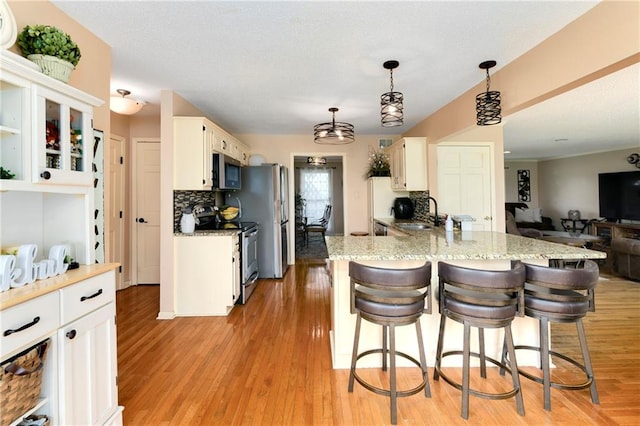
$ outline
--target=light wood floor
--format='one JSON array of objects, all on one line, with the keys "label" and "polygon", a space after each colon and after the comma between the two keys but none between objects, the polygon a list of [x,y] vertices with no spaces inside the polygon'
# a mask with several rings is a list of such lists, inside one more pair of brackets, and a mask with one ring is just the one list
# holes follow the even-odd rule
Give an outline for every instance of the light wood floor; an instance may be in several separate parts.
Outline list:
[{"label": "light wood floor", "polygon": [[[356,383],[353,394],[347,392],[348,370],[332,370],[329,344],[329,277],[324,264],[305,262],[290,268],[283,280],[261,280],[248,305],[236,307],[228,317],[177,318],[169,321],[156,321],[159,293],[158,286],[139,286],[117,292],[117,309],[119,381],[119,403],[124,406],[124,424],[128,425],[377,425],[390,424],[388,399],[367,391]],[[432,399],[420,394],[398,399],[398,425],[447,424],[489,425],[548,424],[582,425],[599,424],[640,424],[640,284],[609,277],[601,281],[597,289],[596,312],[589,314],[585,322],[600,398],[600,405],[592,405],[588,390],[573,391],[552,390],[552,413],[543,410],[541,386],[526,379],[522,380],[526,416],[517,416],[514,400],[487,400],[471,397],[469,421],[460,418],[460,392],[442,381],[433,382],[433,360],[428,360]],[[552,326],[552,346],[557,350],[576,351],[579,345],[570,325]],[[410,387],[420,376],[411,369],[404,369],[399,376],[399,386]],[[503,381],[493,370],[485,382],[473,381],[472,385],[494,388]],[[370,381],[382,381],[385,377],[376,368],[364,374]],[[554,377],[564,377],[568,372],[561,365],[554,372]],[[449,374],[455,377],[458,369],[448,369]]]}]

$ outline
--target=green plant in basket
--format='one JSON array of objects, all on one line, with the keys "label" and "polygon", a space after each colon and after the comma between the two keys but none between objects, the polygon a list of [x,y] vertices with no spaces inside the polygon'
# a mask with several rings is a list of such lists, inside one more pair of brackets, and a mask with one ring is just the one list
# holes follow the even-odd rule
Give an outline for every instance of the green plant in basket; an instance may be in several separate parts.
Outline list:
[{"label": "green plant in basket", "polygon": [[81,57],[80,49],[68,34],[55,27],[46,25],[26,25],[17,38],[17,43],[22,52],[23,56],[28,57],[28,55],[37,54],[53,56],[70,63],[75,67],[78,63]]}]

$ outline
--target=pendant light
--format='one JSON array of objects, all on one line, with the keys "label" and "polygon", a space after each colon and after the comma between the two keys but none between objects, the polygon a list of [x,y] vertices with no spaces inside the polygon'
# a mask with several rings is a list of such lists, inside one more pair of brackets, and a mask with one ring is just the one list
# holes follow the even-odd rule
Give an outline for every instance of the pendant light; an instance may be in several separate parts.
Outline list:
[{"label": "pendant light", "polygon": [[317,166],[321,166],[326,165],[327,159],[324,157],[309,156],[307,159],[307,163],[308,165]]},{"label": "pendant light", "polygon": [[492,60],[488,60],[479,64],[479,68],[486,70],[486,92],[476,95],[476,102],[477,124],[478,125],[482,126],[499,124],[501,121],[501,96],[499,91],[490,91],[490,80],[489,69],[496,65],[496,61]]},{"label": "pendant light", "polygon": [[395,60],[391,60],[384,62],[383,67],[390,71],[390,91],[381,95],[381,123],[383,127],[390,127],[403,125],[403,94],[400,92],[394,92],[393,75],[393,70],[399,66],[399,62]]},{"label": "pendant light", "polygon": [[121,89],[117,89],[117,93],[121,96],[111,96],[110,101],[110,110],[116,113],[126,115],[131,115],[137,113],[146,103],[130,98],[125,97],[131,94],[130,90]]},{"label": "pendant light", "polygon": [[340,109],[333,107],[327,110],[331,112],[333,117],[331,122],[321,123],[314,126],[314,142],[320,144],[330,144],[337,145],[348,144],[354,142],[354,127],[352,124],[344,122],[335,122],[335,113]]}]

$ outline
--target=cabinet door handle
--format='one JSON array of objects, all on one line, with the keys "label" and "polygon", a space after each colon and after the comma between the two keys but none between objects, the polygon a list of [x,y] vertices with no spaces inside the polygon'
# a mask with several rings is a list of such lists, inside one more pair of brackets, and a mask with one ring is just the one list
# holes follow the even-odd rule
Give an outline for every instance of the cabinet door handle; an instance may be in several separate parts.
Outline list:
[{"label": "cabinet door handle", "polygon": [[75,338],[77,333],[75,329],[73,329],[66,333],[66,337],[70,339],[74,339]]},{"label": "cabinet door handle", "polygon": [[48,180],[51,178],[51,173],[48,171],[43,171],[40,175],[43,179]]},{"label": "cabinet door handle", "polygon": [[5,330],[3,334],[4,336],[8,336],[14,333],[22,331],[33,326],[39,322],[40,321],[40,317],[38,316],[34,317],[33,321],[30,322],[16,329],[9,329]]},{"label": "cabinet door handle", "polygon": [[86,300],[94,298],[102,294],[104,290],[100,289],[99,288],[98,292],[94,293],[93,295],[87,296],[82,296],[80,299],[81,302],[86,301]]}]

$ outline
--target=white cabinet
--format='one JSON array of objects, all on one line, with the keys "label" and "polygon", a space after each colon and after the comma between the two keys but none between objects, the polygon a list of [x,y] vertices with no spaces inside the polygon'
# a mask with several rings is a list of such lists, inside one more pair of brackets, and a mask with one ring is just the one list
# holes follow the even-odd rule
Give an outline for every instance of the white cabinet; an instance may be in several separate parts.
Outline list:
[{"label": "white cabinet", "polygon": [[113,302],[62,328],[59,332],[61,372],[60,381],[60,424],[100,425],[106,422],[117,409],[117,383],[115,308]]},{"label": "white cabinet", "polygon": [[34,140],[35,146],[33,153],[33,181],[60,184],[91,186],[93,179],[93,172],[91,167],[93,150],[92,107],[71,97],[51,89],[35,85],[36,134]]},{"label": "white cabinet", "polygon": [[229,314],[240,294],[240,267],[238,243],[239,239],[237,234],[229,235],[212,235],[174,236],[174,258],[176,299],[175,310],[177,316],[224,316]]},{"label": "white cabinet", "polygon": [[427,184],[427,149],[426,138],[422,137],[406,137],[395,142],[386,150],[390,158],[391,184],[392,190],[405,191],[425,191],[428,189]]},{"label": "white cabinet", "polygon": [[[4,309],[5,304],[11,300],[13,289],[3,293],[0,298],[3,308],[0,312],[0,322],[3,332],[1,350],[3,360],[45,339],[50,338],[44,370],[41,399],[35,412],[49,416],[52,425],[88,425],[121,424],[121,408],[117,404],[117,348],[115,312],[115,264],[84,267],[19,289],[18,303]],[[30,288],[39,289],[48,286],[62,286],[62,288],[19,303]],[[65,277],[74,284],[65,285]]]},{"label": "white cabinet", "polygon": [[173,126],[174,190],[210,190],[212,186],[212,147],[215,136],[215,125],[204,117],[173,117]]},{"label": "white cabinet", "polygon": [[93,134],[92,123],[93,107],[102,105],[103,101],[41,73],[33,63],[6,51],[0,57],[0,103],[1,107],[0,120],[0,166],[13,175],[13,179],[4,179],[0,181],[0,190],[15,189],[24,189],[28,183],[91,187],[93,181],[93,174],[91,166],[93,150]]}]

